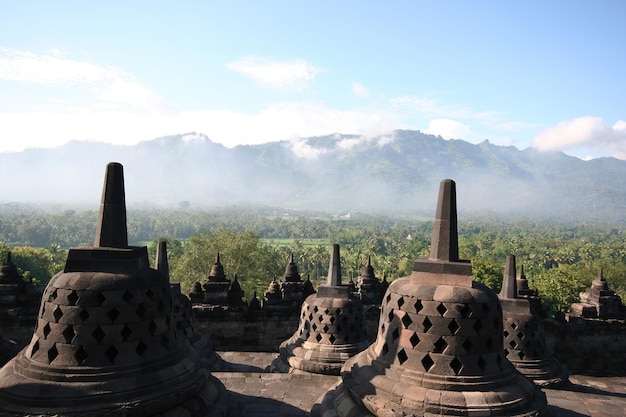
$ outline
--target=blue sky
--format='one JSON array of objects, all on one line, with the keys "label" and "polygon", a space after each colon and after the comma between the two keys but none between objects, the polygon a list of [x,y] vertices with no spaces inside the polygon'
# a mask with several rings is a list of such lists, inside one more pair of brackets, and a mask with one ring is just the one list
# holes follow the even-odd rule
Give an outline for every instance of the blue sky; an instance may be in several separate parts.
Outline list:
[{"label": "blue sky", "polygon": [[148,1],[0,1],[0,151],[17,151],[31,147],[52,147],[75,139],[127,144],[171,134],[198,132],[227,147],[335,133],[373,135],[390,133],[393,129],[412,129],[477,143],[487,139],[494,144],[562,151],[583,158],[606,156],[626,157],[626,0],[582,1],[308,1]]}]

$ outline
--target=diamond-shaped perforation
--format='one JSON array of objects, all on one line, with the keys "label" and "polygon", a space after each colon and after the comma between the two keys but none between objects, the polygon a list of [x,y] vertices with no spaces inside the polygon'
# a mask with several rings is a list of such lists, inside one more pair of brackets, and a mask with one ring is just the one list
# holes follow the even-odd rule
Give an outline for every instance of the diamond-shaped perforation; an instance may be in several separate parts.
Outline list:
[{"label": "diamond-shaped perforation", "polygon": [[122,294],[122,298],[125,302],[130,304],[132,301],[132,300],[134,297],[132,293],[128,291],[125,291],[123,295]]},{"label": "diamond-shaped perforation", "polygon": [[331,324],[334,324],[336,320],[334,316],[331,316],[329,320]]},{"label": "diamond-shaped perforation", "polygon": [[127,341],[130,336],[131,336],[132,332],[132,330],[126,325],[125,325],[122,330],[121,333],[123,340],[123,341]]},{"label": "diamond-shaped perforation", "polygon": [[524,351],[519,351],[519,356],[520,360],[523,360],[525,358],[526,354],[525,355]]},{"label": "diamond-shaped perforation", "polygon": [[314,306],[313,310],[316,314],[319,310],[317,306]]},{"label": "diamond-shaped perforation", "polygon": [[389,292],[386,297],[386,303],[389,303],[391,299],[391,295]]},{"label": "diamond-shaped perforation", "polygon": [[316,323],[313,323],[311,327],[313,330],[313,331],[317,331],[318,327]]},{"label": "diamond-shaped perforation", "polygon": [[416,313],[419,313],[423,308],[423,306],[421,300],[417,300],[414,305],[414,307],[416,311]]},{"label": "diamond-shaped perforation", "polygon": [[443,303],[439,303],[439,304],[436,308],[440,315],[443,317],[447,311],[447,309]]},{"label": "diamond-shaped perforation", "polygon": [[148,346],[144,343],[141,340],[137,345],[136,349],[135,350],[137,354],[141,357],[144,355],[148,348]]},{"label": "diamond-shaped perforation", "polygon": [[75,351],[74,356],[76,360],[79,365],[82,365],[86,359],[87,359],[88,355],[83,346],[81,346]]},{"label": "diamond-shaped perforation", "polygon": [[398,351],[397,357],[400,363],[401,364],[402,364],[408,360],[408,356],[404,349],[400,349],[402,350]]},{"label": "diamond-shaped perforation", "polygon": [[65,329],[62,333],[63,336],[66,343],[69,344],[70,344],[73,339],[75,335],[75,332],[73,326],[70,325],[65,328]]},{"label": "diamond-shaped perforation", "polygon": [[450,362],[450,366],[453,371],[454,371],[455,375],[459,375],[463,367],[463,365],[461,361],[456,357]]},{"label": "diamond-shaped perforation", "polygon": [[322,332],[328,333],[329,329],[328,325],[325,325],[322,330],[324,331]]},{"label": "diamond-shaped perforation", "polygon": [[91,334],[94,339],[99,343],[103,340],[106,335],[106,334],[99,325]]},{"label": "diamond-shaped perforation", "polygon": [[50,333],[51,332],[51,328],[49,324],[50,323],[46,323],[42,330],[43,330],[44,339],[47,339],[47,337]]},{"label": "diamond-shaped perforation", "polygon": [[436,353],[443,353],[443,352],[447,347],[448,345],[446,341],[441,337],[434,343],[434,347],[433,352]]},{"label": "diamond-shaped perforation", "polygon": [[504,337],[508,337],[509,336],[509,332],[506,330],[504,330],[503,333]]},{"label": "diamond-shaped perforation", "polygon": [[487,362],[482,358],[484,357],[480,356],[479,357],[477,361],[477,364],[481,371],[484,372],[486,368],[487,364]]},{"label": "diamond-shaped perforation", "polygon": [[115,360],[119,353],[119,352],[115,347],[114,345],[111,345],[105,352],[104,354],[109,360],[112,364],[115,363]]},{"label": "diamond-shaped perforation", "polygon": [[430,321],[428,317],[425,317],[422,323],[422,324],[424,328],[424,332],[428,332],[432,326],[432,322]]},{"label": "diamond-shaped perforation", "polygon": [[100,292],[94,297],[96,302],[97,306],[101,306],[106,300],[106,298],[102,292]]},{"label": "diamond-shaped perforation", "polygon": [[78,315],[80,319],[81,319],[83,323],[90,317],[90,315],[86,308],[83,308],[79,314]]},{"label": "diamond-shaped perforation", "polygon": [[407,314],[406,311],[401,320],[405,328],[408,328],[413,322],[408,313]]},{"label": "diamond-shaped perforation", "polygon": [[401,308],[405,302],[403,297],[399,297],[397,302],[398,308]]},{"label": "diamond-shaped perforation", "polygon": [[417,334],[415,333],[413,333],[409,340],[413,348],[415,348],[416,345],[419,344],[420,340]]},{"label": "diamond-shaped perforation", "polygon": [[331,334],[329,338],[330,343],[333,344],[334,344],[336,340],[337,340],[335,336]]},{"label": "diamond-shaped perforation", "polygon": [[329,309],[328,308],[324,310],[324,315],[329,315],[330,313]]},{"label": "diamond-shaped perforation", "polygon": [[383,356],[387,355],[388,351],[389,353],[389,348],[387,344],[388,343],[384,343],[384,344],[381,351],[381,355]]},{"label": "diamond-shaped perforation", "polygon": [[452,334],[453,335],[455,335],[459,329],[460,327],[456,320],[454,319],[449,323],[448,328]]},{"label": "diamond-shaped perforation", "polygon": [[481,320],[476,320],[473,326],[474,329],[477,334],[479,334],[481,331],[483,326]]},{"label": "diamond-shaped perforation", "polygon": [[107,317],[112,321],[110,322],[115,322],[115,320],[119,317],[120,313],[116,308],[113,308],[107,312]]},{"label": "diamond-shaped perforation", "polygon": [[474,346],[470,339],[468,338],[463,342],[462,346],[465,350],[466,352],[471,353],[472,350]]},{"label": "diamond-shaped perforation", "polygon": [[392,333],[392,337],[394,342],[398,339],[400,334],[399,333],[399,329],[397,328],[396,327]]},{"label": "diamond-shaped perforation", "polygon": [[40,347],[39,340],[37,340],[33,345],[31,351],[31,357],[38,351]]},{"label": "diamond-shaped perforation", "polygon": [[56,288],[50,295],[48,301],[51,302],[55,301],[58,296],[58,292]]},{"label": "diamond-shaped perforation", "polygon": [[169,350],[170,342],[169,338],[165,335],[163,335],[160,340],[160,344],[167,350]]},{"label": "diamond-shaped perforation", "polygon": [[506,357],[508,357],[510,352],[509,351],[509,350],[505,348],[504,351]]},{"label": "diamond-shaped perforation", "polygon": [[141,319],[143,319],[144,318],[147,311],[143,303],[140,303],[137,308],[136,311],[137,316]]},{"label": "diamond-shaped perforation", "polygon": [[493,349],[493,340],[490,336],[485,342],[485,346],[489,352],[490,351]]},{"label": "diamond-shaped perforation", "polygon": [[70,306],[75,306],[77,302],[79,297],[77,292],[74,290],[72,290],[70,294],[69,294],[67,298]]},{"label": "diamond-shaped perforation", "polygon": [[56,322],[57,322],[62,318],[64,313],[63,312],[60,306],[57,306],[54,311],[53,314],[54,317]]},{"label": "diamond-shaped perforation", "polygon": [[388,314],[389,323],[390,322],[392,322],[395,316],[394,311],[395,310],[391,309]]},{"label": "diamond-shaped perforation", "polygon": [[460,314],[462,318],[470,318],[472,315],[472,311],[471,307],[467,304],[464,304],[463,308],[459,311]]},{"label": "diamond-shaped perforation", "polygon": [[309,321],[312,321],[314,316],[313,315],[311,312],[308,317]]},{"label": "diamond-shaped perforation", "polygon": [[523,332],[519,332],[518,331],[517,336],[520,340],[523,340],[524,338],[524,334]]},{"label": "diamond-shaped perforation", "polygon": [[515,328],[516,330],[518,326],[517,323],[513,322],[511,322],[511,328],[515,330]]},{"label": "diamond-shaped perforation", "polygon": [[511,340],[509,343],[510,346],[514,349],[518,346],[517,342],[515,340]]},{"label": "diamond-shaped perforation", "polygon": [[49,363],[53,363],[52,362],[58,355],[58,351],[56,347],[56,344],[54,344],[48,351],[48,357]]},{"label": "diamond-shaped perforation", "polygon": [[321,334],[318,333],[315,338],[318,343],[321,342],[322,338]]},{"label": "diamond-shaped perforation", "polygon": [[317,320],[321,323],[323,321],[324,317],[323,315],[318,315]]},{"label": "diamond-shaped perforation", "polygon": [[154,320],[151,320],[149,325],[148,328],[148,329],[153,336],[157,334],[156,333],[158,329],[158,327]]},{"label": "diamond-shaped perforation", "polygon": [[434,363],[433,359],[429,356],[431,355],[426,354],[422,359],[421,361],[422,365],[426,371],[428,371],[433,367]]}]

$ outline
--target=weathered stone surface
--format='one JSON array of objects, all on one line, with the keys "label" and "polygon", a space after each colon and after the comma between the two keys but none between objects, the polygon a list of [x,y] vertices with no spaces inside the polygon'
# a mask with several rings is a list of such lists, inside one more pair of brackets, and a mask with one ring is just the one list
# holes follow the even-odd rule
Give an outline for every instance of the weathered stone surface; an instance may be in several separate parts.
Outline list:
[{"label": "weathered stone surface", "polygon": [[172,297],[168,278],[158,271],[150,268],[146,248],[127,247],[122,166],[110,163],[107,172],[94,247],[70,249],[65,269],[51,279],[42,296],[37,325],[29,345],[0,370],[0,416],[36,415],[41,416],[168,416],[173,414],[195,416],[226,415],[227,405],[222,401],[225,391],[222,385],[210,375],[201,362],[197,351],[191,347],[172,319]]},{"label": "weathered stone surface", "polygon": [[441,185],[430,256],[427,260],[418,259],[412,276],[399,279],[391,283],[384,298],[376,341],[366,350],[346,361],[341,373],[342,383],[328,392],[314,412],[320,416],[423,416],[446,415],[520,416],[544,415],[546,409],[546,397],[535,385],[520,374],[506,358],[503,348],[502,313],[498,297],[486,286],[471,281],[471,264],[458,260],[458,240],[456,228],[456,202],[454,181],[444,180]]},{"label": "weathered stone surface", "polygon": [[614,319],[619,318],[621,319],[625,317],[626,313],[620,297],[613,291],[609,289],[608,284],[603,275],[602,270],[600,270],[598,277],[592,281],[591,287],[580,293],[581,302],[572,304],[572,310],[571,315],[586,318]]},{"label": "weathered stone surface", "polygon": [[339,245],[334,244],[329,266],[327,285],[318,287],[318,293],[309,296],[302,305],[299,326],[293,336],[282,343],[279,348],[279,357],[272,363],[271,370],[277,372],[286,372],[301,371],[337,375],[346,360],[366,348],[370,343],[365,331],[365,323],[362,303],[350,292],[348,287],[341,284],[341,272],[339,250]]},{"label": "weathered stone surface", "polygon": [[520,296],[517,286],[515,255],[507,255],[502,291],[499,296],[503,312],[504,351],[508,360],[515,366],[518,371],[538,385],[551,387],[562,386],[568,383],[568,370],[546,349],[543,322],[540,314],[541,308],[536,306],[535,302],[541,302],[533,296]]}]

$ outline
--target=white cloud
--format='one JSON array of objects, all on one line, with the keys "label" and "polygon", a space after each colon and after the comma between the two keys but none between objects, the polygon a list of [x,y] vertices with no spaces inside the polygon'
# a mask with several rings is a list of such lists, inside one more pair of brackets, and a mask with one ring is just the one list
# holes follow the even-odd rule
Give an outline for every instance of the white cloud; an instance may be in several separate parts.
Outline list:
[{"label": "white cloud", "polygon": [[466,140],[473,136],[470,127],[467,125],[454,120],[442,118],[443,119],[434,119],[430,121],[426,132],[434,135],[438,135],[446,139],[462,139]]},{"label": "white cloud", "polygon": [[45,54],[39,55],[29,52],[0,47],[0,79],[34,83],[55,83],[59,84],[90,83],[115,78],[117,71],[113,68],[93,64],[89,62],[65,58],[62,52],[55,49]]},{"label": "white cloud", "polygon": [[306,139],[298,138],[289,141],[289,147],[294,154],[298,157],[306,159],[316,159],[320,156],[328,152],[328,149],[319,148],[315,148],[309,145]]},{"label": "white cloud", "polygon": [[361,83],[354,81],[352,83],[352,92],[358,97],[368,97],[370,94],[369,90],[362,85]]},{"label": "white cloud", "polygon": [[566,150],[577,147],[584,147],[594,149],[605,149],[618,155],[626,155],[626,122],[621,120],[617,122],[612,126],[608,125],[599,117],[586,116],[567,121],[561,122],[538,133],[533,139],[532,146],[540,150]]},{"label": "white cloud", "polygon": [[304,60],[300,59],[289,61],[277,61],[255,56],[251,56],[241,58],[227,65],[228,68],[239,73],[263,86],[279,90],[296,92],[308,89],[310,84],[318,74],[323,72]]},{"label": "white cloud", "polygon": [[[230,146],[241,144],[256,144],[302,137],[326,135],[337,132],[371,137],[392,132],[396,123],[388,113],[371,110],[358,110],[350,111],[334,109],[318,103],[299,103],[285,102],[268,107],[256,113],[245,113],[229,110],[217,110],[191,111],[168,114],[160,112],[134,112],[95,107],[79,108],[69,108],[56,112],[0,112],[0,150],[19,150],[29,147],[44,147],[57,146],[72,140],[90,140],[121,144],[132,144],[166,135],[193,132],[205,133],[211,140]],[[307,150],[301,147],[303,153]]]},{"label": "white cloud", "polygon": [[153,110],[160,106],[163,100],[154,92],[137,81],[132,75],[112,66],[98,65],[88,61],[69,58],[67,53],[56,49],[43,54],[36,54],[31,52],[5,48],[0,48],[0,80],[13,81],[36,84],[61,85],[70,86],[74,88],[83,88],[85,92],[91,95],[93,100],[97,100],[99,105],[111,108],[121,105],[130,106],[146,110]]}]

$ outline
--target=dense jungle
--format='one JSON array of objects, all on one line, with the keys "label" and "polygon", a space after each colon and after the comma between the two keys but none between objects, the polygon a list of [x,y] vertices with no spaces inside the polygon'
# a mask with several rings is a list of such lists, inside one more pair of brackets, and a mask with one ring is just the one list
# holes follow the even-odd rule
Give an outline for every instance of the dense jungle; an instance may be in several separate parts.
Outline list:
[{"label": "dense jungle", "polygon": [[[153,261],[158,239],[167,239],[171,282],[181,282],[183,292],[188,292],[195,281],[204,282],[218,253],[228,278],[232,279],[236,273],[248,300],[255,291],[260,299],[273,278],[280,279],[292,253],[303,279],[310,278],[316,286],[325,279],[332,242],[341,246],[342,274],[344,281],[356,280],[369,257],[378,277],[389,281],[411,274],[414,259],[428,254],[433,219],[353,213],[333,216],[324,213],[287,211],[275,208],[230,207],[208,211],[192,210],[183,206],[175,210],[146,209],[128,210],[128,236],[131,245],[147,245]],[[459,217],[459,250],[461,258],[472,261],[474,278],[499,292],[507,253],[516,255],[518,269],[522,264],[531,287],[539,292],[550,314],[567,313],[571,303],[579,300],[579,294],[602,271],[611,288],[623,297],[626,293],[626,231],[618,227],[595,224],[562,224],[504,220],[496,218],[465,219]],[[4,206],[0,207],[0,258],[4,262],[8,251],[25,278],[43,287],[53,275],[62,270],[68,248],[92,245],[97,215],[97,211],[60,208],[46,210],[24,206]]]}]

